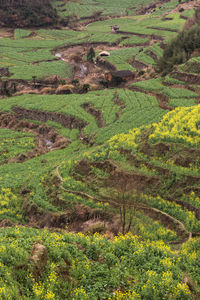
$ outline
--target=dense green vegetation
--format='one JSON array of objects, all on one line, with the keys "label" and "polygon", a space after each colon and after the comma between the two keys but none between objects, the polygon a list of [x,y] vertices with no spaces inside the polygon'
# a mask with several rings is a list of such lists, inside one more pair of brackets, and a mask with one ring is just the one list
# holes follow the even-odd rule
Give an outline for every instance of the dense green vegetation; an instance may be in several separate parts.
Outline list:
[{"label": "dense green vegetation", "polygon": [[[1,291],[12,299],[21,297],[19,293],[18,286],[23,292],[23,298],[34,299],[60,299],[65,296],[69,299],[147,299],[154,297],[161,300],[164,296],[168,299],[191,299],[191,294],[187,284],[183,282],[185,270],[193,269],[194,277],[198,275],[198,269],[195,258],[199,255],[199,245],[198,240],[190,241],[184,246],[178,259],[175,251],[173,251],[162,242],[144,242],[139,238],[130,234],[117,237],[112,241],[105,237],[99,235],[87,236],[80,234],[52,232],[33,229],[15,227],[4,230],[0,230],[1,252],[1,275],[8,284],[1,286]],[[37,245],[38,240],[46,246],[48,257],[48,262],[43,261],[43,265],[40,266],[41,270],[39,275],[36,264],[34,266],[34,256],[30,257],[31,249],[33,244]],[[118,288],[123,283],[123,290]],[[24,272],[27,275],[24,281]],[[12,261],[7,258],[12,256]]]},{"label": "dense green vegetation", "polygon": [[35,26],[38,27],[46,25],[51,25],[56,23],[58,18],[57,12],[52,6],[50,0],[43,0],[42,2],[38,0],[31,1],[29,0],[16,0],[14,1],[10,0],[6,1],[2,0],[0,2],[0,8],[1,24],[8,27],[31,27]]},{"label": "dense green vegetation", "polygon": [[[45,299],[98,300],[139,300],[196,300],[200,298],[200,239],[200,103],[199,52],[199,11],[194,12],[193,2],[172,0],[168,2],[136,1],[81,0],[75,1],[0,1],[1,26],[9,25],[11,13],[13,18],[12,29],[0,28],[0,300],[41,300]],[[105,75],[112,76],[112,70],[122,71],[122,80],[115,86],[111,84]],[[158,65],[163,76],[157,72]]]},{"label": "dense green vegetation", "polygon": [[185,63],[194,53],[195,49],[198,53],[198,50],[200,46],[199,44],[200,36],[199,34],[200,30],[199,18],[200,12],[198,9],[195,14],[194,19],[193,26],[190,27],[183,30],[172,40],[171,40],[165,48],[163,53],[163,57],[159,60],[158,64],[159,70],[165,74],[170,73],[168,72],[172,71],[174,65],[179,64]]}]

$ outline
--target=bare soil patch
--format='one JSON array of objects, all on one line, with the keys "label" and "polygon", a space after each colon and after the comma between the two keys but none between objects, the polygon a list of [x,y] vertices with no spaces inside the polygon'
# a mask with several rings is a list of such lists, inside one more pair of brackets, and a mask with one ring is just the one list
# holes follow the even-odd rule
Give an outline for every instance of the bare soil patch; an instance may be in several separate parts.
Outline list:
[{"label": "bare soil patch", "polygon": [[146,188],[148,187],[152,189],[153,189],[157,188],[160,183],[160,181],[159,177],[155,176],[149,176],[138,173],[124,171],[116,169],[116,170],[110,172],[110,174],[109,178],[105,180],[105,185],[111,187],[115,187],[120,182],[124,181],[125,184],[126,182],[126,186],[127,190],[132,190],[134,189],[139,191],[143,191],[145,187]]},{"label": "bare soil patch", "polygon": [[157,59],[158,61],[158,56],[152,51],[151,50],[147,50],[145,53],[147,54],[156,61]]},{"label": "bare soil patch", "polygon": [[148,66],[148,65],[140,61],[135,58],[133,62],[130,64],[135,68],[141,70],[143,70],[149,67]]},{"label": "bare soil patch", "polygon": [[200,7],[199,1],[197,0],[193,0],[195,1],[188,1],[184,3],[182,3],[178,5],[177,6],[177,7],[170,12],[170,14],[173,13],[178,13],[180,9],[189,10],[195,9],[199,7]]},{"label": "bare soil patch", "polygon": [[102,114],[102,112],[96,108],[90,103],[84,103],[82,106],[85,111],[94,116],[97,122],[99,128],[100,128],[104,127],[105,123],[104,125],[104,120]]},{"label": "bare soil patch", "polygon": [[24,118],[45,122],[49,120],[52,121],[60,123],[62,126],[70,129],[77,128],[80,130],[84,128],[87,124],[87,123],[80,119],[76,118],[76,117],[60,113],[51,112],[35,110],[30,110],[23,108],[21,108],[16,106],[12,108],[15,114],[18,119],[26,119]]},{"label": "bare soil patch", "polygon": [[14,36],[14,30],[9,28],[0,28],[0,38],[13,38]]},{"label": "bare soil patch", "polygon": [[182,81],[184,81],[188,83],[195,84],[200,84],[200,76],[198,75],[187,73],[175,71],[176,72],[172,72],[171,75],[173,77],[178,79]]},{"label": "bare soil patch", "polygon": [[[122,47],[114,45],[110,46],[108,42],[103,43],[102,42],[98,43],[84,43],[77,45],[69,45],[65,47],[58,48],[53,53],[62,60],[70,64],[72,68],[72,79],[78,79],[83,84],[88,83],[92,85],[98,85],[99,81],[103,79],[103,74],[105,70],[116,70],[116,67],[105,60],[101,59],[96,62],[98,63],[93,63],[86,61],[86,56],[90,48],[93,47],[96,53],[103,51],[117,50],[120,49],[128,47]],[[69,78],[68,82],[72,81]]]},{"label": "bare soil patch", "polygon": [[120,119],[120,118],[123,113],[123,109],[125,109],[125,105],[119,98],[117,92],[116,92],[113,99],[114,103],[120,107],[120,111],[116,114],[116,121]]},{"label": "bare soil patch", "polygon": [[57,149],[61,149],[66,147],[70,144],[70,140],[64,137],[55,131],[55,129],[42,124],[41,125],[25,120],[21,120],[12,114],[4,113],[0,112],[0,128],[6,128],[11,129],[15,131],[23,130],[24,131],[29,132],[35,135],[36,148],[26,153],[20,153],[17,157],[8,159],[8,163],[19,162],[23,162],[36,156],[38,156]]}]

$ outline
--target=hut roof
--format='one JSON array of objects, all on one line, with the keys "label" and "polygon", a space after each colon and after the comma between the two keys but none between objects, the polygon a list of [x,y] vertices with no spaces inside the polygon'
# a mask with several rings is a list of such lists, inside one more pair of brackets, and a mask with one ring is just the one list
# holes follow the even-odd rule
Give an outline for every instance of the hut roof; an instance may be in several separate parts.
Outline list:
[{"label": "hut roof", "polygon": [[117,25],[112,25],[111,28],[115,29],[119,29],[119,26]]},{"label": "hut roof", "polygon": [[110,53],[107,51],[103,51],[98,54],[101,56],[110,56]]}]

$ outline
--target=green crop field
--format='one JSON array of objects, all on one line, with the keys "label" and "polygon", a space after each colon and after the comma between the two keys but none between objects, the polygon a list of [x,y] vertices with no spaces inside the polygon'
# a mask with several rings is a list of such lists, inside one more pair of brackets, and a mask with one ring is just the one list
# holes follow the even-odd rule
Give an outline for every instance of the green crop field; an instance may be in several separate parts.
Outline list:
[{"label": "green crop field", "polygon": [[[45,96],[37,95],[25,95],[11,98],[6,101],[6,103],[0,101],[0,111],[11,111],[16,105],[25,109],[61,113],[75,117],[85,121],[87,125],[82,132],[96,137],[97,142],[103,142],[119,132],[126,132],[132,128],[147,124],[151,121],[151,116],[153,121],[159,121],[165,112],[165,111],[159,108],[157,100],[154,97],[146,95],[142,93],[134,92],[127,90],[116,89],[109,92],[105,91],[95,92],[91,92],[81,97],[78,95],[60,95],[55,97],[54,95]],[[86,112],[81,106],[85,103],[90,103],[102,112],[102,116],[105,124],[102,128],[98,128],[97,121],[94,116]],[[120,111],[120,107],[114,103],[116,97],[125,106],[121,113],[121,118],[117,119],[117,115]],[[134,118],[130,118],[131,114],[135,116]],[[144,120],[143,115],[145,113],[146,117]]]},{"label": "green crop field", "polygon": [[70,77],[70,67],[68,67],[63,63],[59,61],[54,61],[56,62],[43,62],[39,63],[36,65],[28,65],[14,66],[9,68],[10,72],[13,73],[12,78],[15,79],[21,78],[22,79],[28,80],[32,79],[33,75],[39,79],[40,78],[48,77],[50,75],[59,75],[63,77]]},{"label": "green crop field", "polygon": [[181,98],[172,98],[171,100],[170,98],[169,104],[174,107],[187,106],[185,107],[189,106],[192,106],[196,104],[196,103],[195,99]]},{"label": "green crop field", "polygon": [[34,75],[38,78],[48,77],[50,75],[59,75],[59,74],[63,77],[70,77],[70,67],[65,63],[61,61],[56,61],[56,57],[51,54],[51,50],[55,47],[63,43],[64,42],[59,41],[49,40],[45,41],[41,40],[30,40],[24,41],[24,39],[17,39],[14,48],[12,43],[9,39],[1,40],[0,54],[1,58],[0,67],[8,67],[13,79],[21,79],[30,80]]},{"label": "green crop field", "polygon": [[58,11],[61,16],[69,16],[76,15],[80,18],[86,18],[91,16],[96,13],[100,12],[103,15],[109,15],[113,16],[117,15],[119,16],[130,15],[134,14],[135,8],[142,4],[147,4],[151,2],[152,1],[146,0],[141,3],[141,0],[138,0],[134,2],[134,6],[131,0],[126,0],[122,2],[118,0],[113,3],[106,0],[100,1],[101,0],[96,1],[92,0],[81,0],[77,2],[70,1],[66,4],[62,5],[62,1],[54,1],[54,6],[58,8]]},{"label": "green crop field", "polygon": [[137,36],[134,36],[127,38],[123,40],[120,44],[120,45],[124,46],[128,45],[126,46],[132,46],[139,45],[145,43],[146,43],[150,40],[147,38],[142,38]]},{"label": "green crop field", "polygon": [[105,59],[107,60],[117,67],[118,70],[126,70],[126,69],[130,70],[134,70],[135,69],[131,66],[131,62],[132,62],[134,57],[138,54],[139,48],[135,47],[136,48],[127,48],[110,51],[110,56]]},{"label": "green crop field", "polygon": [[[160,92],[165,96],[166,96],[170,98],[182,98],[180,99],[187,98],[198,98],[198,94],[188,89],[183,88],[171,87],[170,87],[163,85],[162,80],[159,78],[155,78],[157,79],[152,79],[135,83],[132,84],[132,87],[135,87],[145,91],[154,92]],[[167,81],[170,83],[179,83],[176,81]]]},{"label": "green crop field", "polygon": [[[167,32],[168,27],[170,29],[174,29],[178,30],[183,26],[185,21],[183,19],[179,18],[175,18],[171,21],[165,21],[156,17],[150,17],[152,18],[137,16],[138,17],[132,16],[134,17],[119,18],[114,20],[114,24],[112,19],[108,20],[95,22],[87,26],[87,31],[92,32],[92,31],[97,32],[101,31],[104,32],[109,32],[110,30],[110,26],[117,24],[120,28],[121,32],[122,31],[138,34],[153,35],[157,35],[165,37],[174,36],[174,32],[168,31]],[[162,30],[156,29],[160,27],[164,29],[165,30]],[[126,19],[126,22],[123,21]],[[155,26],[155,29],[151,29],[154,28]]]}]

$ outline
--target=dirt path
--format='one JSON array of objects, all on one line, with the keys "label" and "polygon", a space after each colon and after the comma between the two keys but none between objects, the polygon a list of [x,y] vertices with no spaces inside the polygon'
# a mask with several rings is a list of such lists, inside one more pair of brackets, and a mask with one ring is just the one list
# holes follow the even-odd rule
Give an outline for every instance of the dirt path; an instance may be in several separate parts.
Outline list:
[{"label": "dirt path", "polygon": [[156,219],[158,218],[165,227],[170,227],[171,229],[176,231],[178,236],[182,238],[184,241],[188,238],[189,234],[188,230],[185,227],[183,223],[170,215],[162,211],[152,207],[147,207],[149,208],[143,208],[142,210],[148,215],[154,219]]},{"label": "dirt path", "polygon": [[175,202],[179,205],[184,209],[186,209],[192,212],[194,212],[195,215],[198,220],[200,220],[200,209],[196,207],[195,207],[192,205],[190,203],[179,200],[173,199],[165,199],[170,202]]},{"label": "dirt path", "polygon": [[[189,233],[187,229],[185,227],[183,223],[175,218],[164,212],[152,207],[149,207],[142,205],[138,207],[138,209],[144,212],[148,215],[153,219],[159,219],[164,226],[176,231],[177,235],[182,239],[173,243],[181,243],[185,242],[188,238],[192,236],[192,233]],[[61,187],[65,192],[74,194],[96,202],[103,202],[110,203],[110,205],[116,207],[120,206],[120,203],[117,204],[116,201],[112,200],[113,199],[107,198],[103,199],[104,198],[100,197],[101,199],[97,199],[97,198],[90,195],[88,193],[66,189],[63,186],[63,178],[60,173],[59,170],[59,166],[57,166],[55,171],[56,175],[59,179],[61,182]]]},{"label": "dirt path", "polygon": [[164,37],[162,36],[157,35],[153,34],[145,34],[133,32],[129,32],[123,31],[119,30],[121,31],[117,31],[117,34],[131,35],[136,36],[143,38],[150,38],[151,40],[162,41],[164,40]]},{"label": "dirt path", "polygon": [[[142,211],[154,220],[160,220],[160,221],[163,225],[164,226],[173,230],[176,232],[179,238],[177,241],[171,242],[171,244],[180,244],[180,245],[189,239],[193,236],[193,233],[189,232],[185,227],[185,226],[181,221],[166,213],[156,208],[147,206],[142,204],[137,209]],[[105,202],[116,208],[119,208],[120,204],[110,198],[102,197],[99,199],[89,194],[84,192],[67,189],[63,187],[63,184],[64,180],[59,170],[60,166],[58,165],[55,170],[55,174],[58,178],[60,181],[60,187],[63,191],[67,193],[71,193],[75,195],[80,196],[93,201],[98,202]],[[103,167],[105,163],[101,162],[103,163],[99,163],[98,167]],[[109,169],[110,167],[108,161],[106,165]],[[84,224],[85,220],[82,222],[82,226]]]}]

